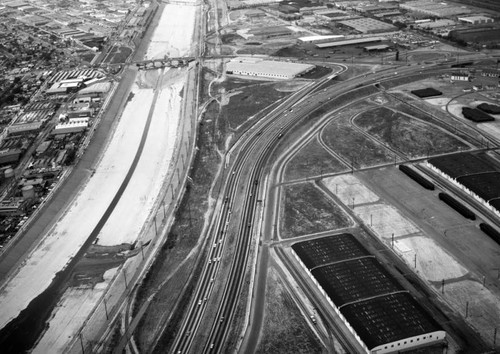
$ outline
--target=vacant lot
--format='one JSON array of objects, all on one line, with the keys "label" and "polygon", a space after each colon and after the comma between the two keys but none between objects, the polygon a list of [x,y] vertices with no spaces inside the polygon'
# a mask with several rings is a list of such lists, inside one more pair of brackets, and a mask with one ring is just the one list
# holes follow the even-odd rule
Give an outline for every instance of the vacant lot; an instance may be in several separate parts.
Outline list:
[{"label": "vacant lot", "polygon": [[121,46],[114,46],[108,53],[108,54],[103,62],[103,63],[110,64],[117,64],[124,63],[127,58],[131,55],[132,51],[132,49],[127,47]]},{"label": "vacant lot", "polygon": [[231,96],[228,104],[222,107],[221,114],[226,117],[231,129],[236,129],[261,110],[281,99],[287,96],[289,93],[279,91],[275,89],[274,85],[264,85],[257,85],[244,88],[241,88],[241,91],[236,94]]},{"label": "vacant lot", "polygon": [[280,233],[281,238],[288,238],[325,231],[338,229],[350,226],[352,222],[342,209],[312,184],[306,183],[284,187],[284,207],[282,208],[283,216],[281,224]]},{"label": "vacant lot", "polygon": [[295,303],[286,289],[282,281],[274,266],[269,272],[266,292],[265,315],[263,326],[263,332],[257,353],[270,353],[275,354],[284,353],[323,353],[323,348],[318,342],[315,336]]},{"label": "vacant lot", "polygon": [[358,115],[352,122],[386,145],[402,153],[407,157],[413,158],[456,151],[467,148],[466,144],[439,128],[426,122],[411,117],[400,112],[383,107],[368,110]]},{"label": "vacant lot", "polygon": [[321,146],[316,138],[314,138],[298,151],[292,159],[288,163],[286,166],[284,180],[292,180],[304,178],[321,175],[325,173],[331,173],[340,172],[348,170],[348,167],[328,152]]},{"label": "vacant lot", "polygon": [[352,164],[354,168],[373,166],[388,163],[394,160],[394,154],[382,145],[368,138],[360,132],[356,131],[351,125],[348,119],[336,119],[329,123],[322,131],[321,136],[326,145]]}]

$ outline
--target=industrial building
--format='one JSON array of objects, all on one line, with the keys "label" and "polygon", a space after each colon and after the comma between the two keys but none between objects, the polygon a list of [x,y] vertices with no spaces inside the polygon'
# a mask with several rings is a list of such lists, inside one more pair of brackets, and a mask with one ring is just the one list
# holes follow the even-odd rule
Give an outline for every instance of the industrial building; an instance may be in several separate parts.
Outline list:
[{"label": "industrial building", "polygon": [[251,29],[248,33],[251,34],[256,37],[260,38],[267,39],[286,36],[291,36],[293,32],[293,31],[288,28],[284,26],[271,26],[267,27]]},{"label": "industrial building", "polygon": [[342,21],[338,22],[343,25],[354,29],[359,32],[364,33],[372,33],[383,32],[398,31],[397,27],[387,23],[377,20],[370,18],[357,18],[359,19],[354,19]]},{"label": "industrial building", "polygon": [[371,46],[365,46],[363,49],[368,52],[377,51],[382,51],[387,50],[391,47],[388,45],[373,45]]},{"label": "industrial building", "polygon": [[459,17],[458,20],[464,23],[473,24],[473,25],[478,24],[482,24],[491,23],[495,21],[492,18],[484,16],[469,16],[467,17]]},{"label": "industrial building", "polygon": [[367,353],[397,353],[408,350],[443,343],[447,334],[413,297],[376,259],[352,234],[340,234],[297,243],[291,246],[299,263],[326,298],[336,313]]},{"label": "industrial building", "polygon": [[455,81],[465,81],[470,82],[471,80],[469,73],[464,72],[461,72],[457,73],[452,73],[450,76],[450,80]]},{"label": "industrial building", "polygon": [[318,35],[314,36],[309,36],[297,38],[300,43],[322,43],[336,40],[340,40],[346,37],[343,35]]},{"label": "industrial building", "polygon": [[425,1],[409,1],[411,2],[400,3],[400,8],[409,11],[418,13],[423,14],[434,17],[443,18],[450,17],[458,15],[470,13],[470,10],[464,7],[459,6],[455,6],[441,2]]},{"label": "industrial building", "polygon": [[382,37],[369,37],[367,38],[362,38],[346,40],[334,41],[333,42],[321,43],[316,44],[316,47],[321,49],[326,48],[328,48],[340,46],[353,45],[371,43],[380,42],[386,39]]},{"label": "industrial building", "polygon": [[305,73],[315,68],[315,66],[310,64],[305,64],[286,62],[265,60],[261,58],[236,58],[230,61],[226,65],[226,74],[233,75],[239,75],[244,76],[286,80],[287,79],[292,79]]},{"label": "industrial building", "polygon": [[439,157],[431,158],[426,162],[426,166],[451,183],[467,193],[496,215],[500,217],[500,187],[498,183],[500,176],[500,165],[485,153],[460,153]]},{"label": "industrial building", "polygon": [[79,119],[73,119],[67,122],[63,122],[56,125],[52,133],[54,135],[61,134],[74,133],[84,131],[88,126],[88,118],[83,118]]}]

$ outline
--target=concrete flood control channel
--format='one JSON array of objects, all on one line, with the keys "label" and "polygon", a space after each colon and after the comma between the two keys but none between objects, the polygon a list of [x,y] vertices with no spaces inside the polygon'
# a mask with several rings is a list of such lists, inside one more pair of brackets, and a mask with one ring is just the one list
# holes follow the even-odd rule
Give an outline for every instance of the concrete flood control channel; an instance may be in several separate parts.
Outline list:
[{"label": "concrete flood control channel", "polygon": [[48,288],[33,300],[30,303],[19,315],[0,331],[0,344],[4,353],[19,353],[29,351],[36,342],[38,338],[43,331],[47,321],[52,311],[67,287],[69,280],[73,274],[74,268],[86,253],[97,237],[118,203],[130,180],[135,171],[147,139],[156,101],[160,92],[156,90],[141,139],[133,161],[123,181],[113,199],[103,215],[83,246],[71,260],[64,270],[57,273],[54,279]]}]

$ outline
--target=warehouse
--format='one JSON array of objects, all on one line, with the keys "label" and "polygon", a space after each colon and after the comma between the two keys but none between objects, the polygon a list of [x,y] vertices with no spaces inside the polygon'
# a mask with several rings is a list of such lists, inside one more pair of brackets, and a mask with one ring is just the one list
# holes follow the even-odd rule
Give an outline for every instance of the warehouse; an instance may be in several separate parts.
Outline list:
[{"label": "warehouse", "polygon": [[321,49],[334,47],[341,46],[353,45],[371,43],[380,42],[384,40],[386,40],[382,37],[370,37],[368,38],[363,38],[347,40],[343,40],[324,43],[320,43],[316,44],[316,47]]},{"label": "warehouse", "polygon": [[467,17],[459,17],[458,20],[464,23],[476,25],[476,24],[480,24],[491,23],[495,21],[492,18],[484,16],[469,16]]},{"label": "warehouse", "polygon": [[331,306],[367,353],[394,353],[441,343],[446,339],[446,333],[439,325],[423,308],[376,259],[352,234],[341,234],[297,243],[291,246],[300,264],[326,297]]},{"label": "warehouse", "polygon": [[382,32],[397,31],[398,29],[394,26],[390,24],[370,18],[357,18],[359,19],[354,19],[342,21],[338,22],[343,25],[354,29],[359,32],[364,33],[373,33]]},{"label": "warehouse", "polygon": [[323,43],[336,40],[340,40],[346,37],[343,35],[318,35],[314,36],[310,36],[297,38],[300,43]]},{"label": "warehouse", "polygon": [[474,122],[479,123],[492,121],[496,120],[493,117],[479,109],[467,107],[463,107],[462,109],[462,113],[466,119],[468,119]]},{"label": "warehouse", "polygon": [[433,88],[424,88],[426,89],[422,89],[412,90],[411,93],[419,97],[420,98],[425,98],[438,96],[442,95],[442,92]]},{"label": "warehouse", "polygon": [[292,79],[314,69],[315,65],[265,60],[260,58],[235,58],[226,64],[226,74],[276,79],[280,79],[284,80],[288,79]]},{"label": "warehouse", "polygon": [[52,133],[53,135],[62,134],[72,133],[84,131],[88,126],[88,119],[84,118],[80,119],[74,119],[68,122],[62,123],[57,124],[54,129]]},{"label": "warehouse", "polygon": [[427,161],[426,166],[437,173],[441,176],[467,193],[482,204],[486,208],[500,216],[500,187],[497,182],[500,177],[500,167],[496,161],[486,154],[482,153],[477,154],[469,153],[461,153],[445,156],[432,158]]},{"label": "warehouse", "polygon": [[261,28],[251,29],[248,33],[253,35],[256,37],[265,39],[281,37],[287,36],[291,36],[293,32],[293,31],[286,27],[282,26],[271,26],[269,27],[265,27]]},{"label": "warehouse", "polygon": [[391,47],[388,45],[374,45],[370,46],[366,46],[365,45],[364,50],[368,52],[377,51],[382,51],[387,50]]}]

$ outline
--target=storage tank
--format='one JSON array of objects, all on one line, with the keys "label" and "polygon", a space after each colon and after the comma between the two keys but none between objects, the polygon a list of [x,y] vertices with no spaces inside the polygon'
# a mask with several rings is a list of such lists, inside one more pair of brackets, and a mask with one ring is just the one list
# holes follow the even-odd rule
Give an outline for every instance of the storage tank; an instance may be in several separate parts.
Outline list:
[{"label": "storage tank", "polygon": [[27,185],[22,188],[22,195],[25,200],[27,199],[31,199],[35,198],[35,193],[34,189],[32,185]]},{"label": "storage tank", "polygon": [[5,179],[6,178],[10,178],[14,177],[14,170],[11,168],[7,168],[4,172]]}]

